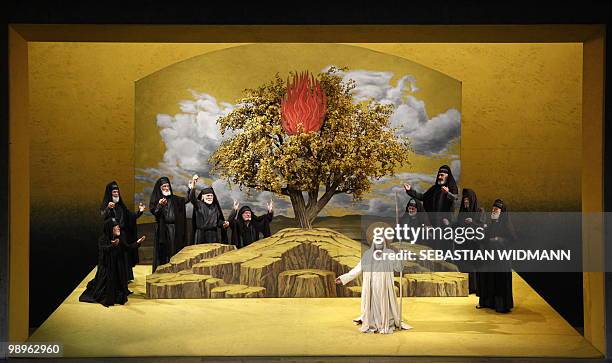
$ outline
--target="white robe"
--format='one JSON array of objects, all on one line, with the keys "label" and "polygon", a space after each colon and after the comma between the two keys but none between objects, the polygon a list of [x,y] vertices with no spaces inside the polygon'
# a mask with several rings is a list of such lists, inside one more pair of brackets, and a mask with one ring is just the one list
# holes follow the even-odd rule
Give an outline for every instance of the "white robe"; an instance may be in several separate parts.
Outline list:
[{"label": "white robe", "polygon": [[[373,258],[374,249],[370,248],[364,254],[359,264],[347,273],[338,277],[344,286],[362,273],[361,308],[361,316],[353,320],[356,322],[361,322],[362,326],[358,329],[362,332],[392,333],[395,328],[400,328],[400,321],[399,308],[394,289],[394,271],[400,271],[402,267],[401,261],[378,261]],[[402,322],[401,329],[411,329],[412,327]],[[393,253],[391,249],[386,249],[383,251]]]}]

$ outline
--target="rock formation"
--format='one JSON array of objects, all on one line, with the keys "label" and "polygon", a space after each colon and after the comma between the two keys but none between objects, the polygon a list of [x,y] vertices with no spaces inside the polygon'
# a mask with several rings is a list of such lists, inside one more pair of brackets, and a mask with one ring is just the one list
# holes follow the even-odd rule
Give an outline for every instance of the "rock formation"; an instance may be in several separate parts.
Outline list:
[{"label": "rock formation", "polygon": [[[337,286],[334,281],[336,277],[347,272],[359,262],[362,251],[361,243],[331,229],[323,228],[306,229],[286,228],[269,237],[237,250],[234,246],[216,243],[187,246],[172,258],[170,263],[160,266],[154,274],[147,276],[146,290],[148,298],[225,298],[248,297],[346,297],[360,295],[361,276],[346,286]],[[405,296],[463,296],[464,289],[467,295],[467,276],[464,281],[457,272],[445,277],[444,273],[430,273],[430,271],[457,271],[455,266],[443,261],[405,262],[403,285]],[[410,249],[416,251],[429,247],[402,243],[392,243],[391,249]]]}]

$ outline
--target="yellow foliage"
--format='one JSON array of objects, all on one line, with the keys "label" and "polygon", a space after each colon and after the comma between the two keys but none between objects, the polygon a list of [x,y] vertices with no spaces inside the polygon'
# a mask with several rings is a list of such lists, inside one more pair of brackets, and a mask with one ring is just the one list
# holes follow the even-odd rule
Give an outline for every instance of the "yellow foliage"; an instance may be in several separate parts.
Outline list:
[{"label": "yellow foliage", "polygon": [[[327,99],[327,112],[321,131],[288,135],[282,131],[280,105],[286,89],[286,83],[278,75],[270,82],[254,89],[246,89],[236,108],[218,121],[222,134],[229,136],[211,157],[210,161],[215,171],[232,183],[244,187],[269,191],[290,196],[297,216],[302,211],[310,222],[335,193],[350,193],[356,201],[370,190],[373,180],[392,174],[397,167],[408,162],[407,158],[409,147],[408,140],[395,136],[395,129],[390,127],[390,117],[393,111],[392,106],[371,101],[355,103],[350,92],[355,86],[353,81],[344,83],[336,68],[332,68],[317,75]],[[308,203],[304,208],[296,206],[298,198],[303,202],[302,191],[310,193]],[[324,193],[319,200],[319,189]]]}]

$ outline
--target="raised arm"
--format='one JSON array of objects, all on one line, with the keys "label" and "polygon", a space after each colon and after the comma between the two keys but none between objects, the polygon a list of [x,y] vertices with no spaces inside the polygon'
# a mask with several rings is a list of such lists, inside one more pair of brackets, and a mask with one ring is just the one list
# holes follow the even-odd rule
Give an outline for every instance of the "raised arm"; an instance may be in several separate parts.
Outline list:
[{"label": "raised arm", "polygon": [[404,188],[406,192],[409,196],[418,200],[422,201],[423,197],[423,194],[413,189],[411,184],[406,183],[405,185],[404,183]]},{"label": "raised arm", "polygon": [[154,216],[159,217],[161,213],[167,204],[167,200],[164,198],[162,198],[155,206],[155,207],[151,209],[151,212]]},{"label": "raised arm", "polygon": [[267,210],[267,214],[261,216],[257,216],[256,219],[257,222],[268,223],[272,221],[274,215],[273,208],[273,202],[271,199],[270,202],[266,204]]},{"label": "raised arm", "polygon": [[196,185],[198,180],[198,176],[194,175],[190,181],[189,179],[188,186],[187,197],[187,201],[191,203],[195,207],[197,206],[196,191]]},{"label": "raised arm", "polygon": [[237,215],[239,206],[239,202],[236,200],[234,200],[233,203],[233,208],[229,216],[228,217],[227,222],[229,222],[230,229],[231,228],[233,228],[236,224],[238,215],[237,217]]},{"label": "raised arm", "polygon": [[187,193],[187,200],[195,207],[197,207],[197,203],[195,187],[192,187],[191,182],[190,183]]},{"label": "raised arm", "polygon": [[130,212],[130,217],[134,219],[135,220],[141,217],[145,209],[145,205],[141,202],[138,207],[138,208],[135,213],[128,210],[129,214]]}]

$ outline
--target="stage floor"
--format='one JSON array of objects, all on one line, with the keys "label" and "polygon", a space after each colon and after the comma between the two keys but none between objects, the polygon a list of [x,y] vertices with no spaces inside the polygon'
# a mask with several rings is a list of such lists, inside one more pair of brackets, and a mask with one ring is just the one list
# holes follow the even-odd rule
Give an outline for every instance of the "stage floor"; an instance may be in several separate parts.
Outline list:
[{"label": "stage floor", "polygon": [[477,297],[404,298],[404,317],[414,329],[386,335],[360,333],[350,320],[359,314],[360,298],[294,299],[273,298],[253,299],[216,299],[148,300],[144,298],[144,280],[151,266],[139,266],[135,269],[136,281],[130,288],[135,292],[126,305],[106,308],[98,304],[79,303],[78,298],[87,283],[95,275],[95,269],[86,278],[30,338],[30,341],[60,342],[64,344],[65,357],[168,356],[440,356],[541,357],[595,358],[603,356],[576,331],[515,273],[514,278],[515,309],[509,314],[497,314],[492,311],[475,309]]}]

